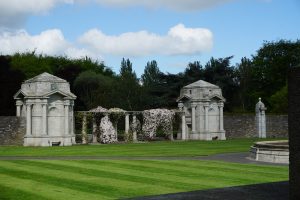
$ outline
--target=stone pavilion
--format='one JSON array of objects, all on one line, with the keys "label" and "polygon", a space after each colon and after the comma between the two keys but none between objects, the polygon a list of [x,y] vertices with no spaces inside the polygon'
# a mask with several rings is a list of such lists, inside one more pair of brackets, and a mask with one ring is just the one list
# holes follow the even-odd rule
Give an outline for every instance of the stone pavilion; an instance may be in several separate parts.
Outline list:
[{"label": "stone pavilion", "polygon": [[[177,100],[179,109],[184,112],[186,120],[185,138],[181,139],[198,140],[214,140],[212,139],[224,140],[226,139],[225,134],[223,123],[223,110],[225,99],[222,95],[221,89],[217,86],[202,80],[198,81],[183,87],[180,92],[180,96]],[[179,134],[179,137],[183,137],[183,135]]]},{"label": "stone pavilion", "polygon": [[13,96],[16,101],[16,114],[17,116],[26,118],[26,133],[24,137],[24,146],[67,146],[75,144],[74,123],[73,107],[76,96],[71,92],[69,83],[65,80],[47,73],[43,73],[23,82],[19,91]]}]

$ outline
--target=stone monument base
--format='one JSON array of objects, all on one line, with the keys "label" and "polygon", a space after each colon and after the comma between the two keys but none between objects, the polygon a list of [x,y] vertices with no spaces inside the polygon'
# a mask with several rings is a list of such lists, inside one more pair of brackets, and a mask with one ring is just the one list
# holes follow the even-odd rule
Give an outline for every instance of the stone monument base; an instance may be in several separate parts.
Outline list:
[{"label": "stone monument base", "polygon": [[226,140],[225,133],[225,131],[219,131],[221,132],[217,132],[201,133],[189,133],[189,139],[192,140]]},{"label": "stone monument base", "polygon": [[251,158],[257,161],[268,162],[277,163],[288,164],[289,162],[289,148],[288,141],[265,141],[261,142],[256,142],[250,149],[250,158]]},{"label": "stone monument base", "polygon": [[71,146],[72,144],[76,144],[75,139],[75,135],[72,135],[68,136],[40,136],[36,137],[32,136],[25,136],[24,139],[24,146]]},{"label": "stone monument base", "polygon": [[[188,140],[226,140],[225,131],[219,131],[221,132],[216,132],[202,133],[204,132],[200,133],[190,133],[186,134],[188,135]],[[178,133],[177,135],[177,139],[181,139],[181,133]]]}]

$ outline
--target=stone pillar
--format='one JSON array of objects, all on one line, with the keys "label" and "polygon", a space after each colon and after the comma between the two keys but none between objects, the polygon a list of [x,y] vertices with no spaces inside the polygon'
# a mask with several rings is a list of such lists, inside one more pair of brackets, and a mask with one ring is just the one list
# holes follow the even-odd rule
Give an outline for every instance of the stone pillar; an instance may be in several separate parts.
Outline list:
[{"label": "stone pillar", "polygon": [[265,110],[267,109],[263,103],[262,104],[261,98],[259,98],[259,102],[257,103],[255,108],[256,114],[256,125],[259,139],[260,138],[266,138],[266,121]]},{"label": "stone pillar", "polygon": [[42,103],[42,135],[47,135],[47,100],[43,100]]},{"label": "stone pillar", "polygon": [[182,114],[182,140],[186,140],[187,139],[186,132],[186,119],[184,111]]},{"label": "stone pillar", "polygon": [[97,125],[95,116],[93,116],[93,143],[97,143]]},{"label": "stone pillar", "polygon": [[129,132],[129,113],[126,113],[125,116],[125,133],[128,134]]},{"label": "stone pillar", "polygon": [[16,116],[19,117],[21,116],[21,112],[22,104],[23,106],[22,100],[17,100],[16,103]]},{"label": "stone pillar", "polygon": [[192,113],[192,133],[196,133],[196,117],[195,113],[196,105],[198,104],[194,103],[191,103]]},{"label": "stone pillar", "polygon": [[209,124],[208,113],[209,103],[205,103],[204,106],[204,110],[205,114],[204,119],[204,129],[205,133],[208,133]]},{"label": "stone pillar", "polygon": [[299,124],[300,120],[300,86],[299,88],[300,82],[300,67],[295,68],[291,68],[289,72],[288,81],[288,98],[289,102],[288,109],[288,121],[289,143],[289,163],[290,161],[289,170],[289,200],[300,200],[300,191],[299,187],[300,183],[300,136],[300,128]]},{"label": "stone pillar", "polygon": [[75,127],[74,118],[74,109],[73,111],[74,107],[73,109],[74,105],[74,101],[72,100],[70,104],[70,116],[71,114],[70,118],[71,122],[70,120],[70,134],[73,135],[74,135],[74,125]]},{"label": "stone pillar", "polygon": [[82,144],[87,144],[87,119],[86,112],[83,112],[82,123]]},{"label": "stone pillar", "polygon": [[221,102],[218,104],[219,110],[219,129],[221,132],[224,131],[223,118],[223,110],[224,104],[225,103]]},{"label": "stone pillar", "polygon": [[186,140],[187,139],[186,132],[186,121],[184,109],[184,106],[182,102],[179,102],[178,106],[180,111],[182,112],[181,115],[181,121],[182,121],[181,125],[182,129],[181,138],[182,140]]},{"label": "stone pillar", "polygon": [[32,111],[31,110],[32,104],[28,103],[26,105],[26,136],[30,136],[32,132],[31,130],[32,126],[31,128],[32,125],[31,120],[31,115]]},{"label": "stone pillar", "polygon": [[66,136],[69,135],[69,108],[70,104],[69,100],[65,100],[64,103],[64,116],[65,114],[64,120],[65,124],[64,122],[65,126],[65,134]]},{"label": "stone pillar", "polygon": [[261,122],[262,128],[261,126],[262,132],[262,138],[266,138],[266,119],[265,110],[262,110],[261,115],[262,116],[261,118]]},{"label": "stone pillar", "polygon": [[136,114],[133,114],[133,119],[132,124],[133,122],[133,128],[132,126],[133,130],[133,142],[136,142],[137,140],[137,130],[136,132],[137,128]]}]

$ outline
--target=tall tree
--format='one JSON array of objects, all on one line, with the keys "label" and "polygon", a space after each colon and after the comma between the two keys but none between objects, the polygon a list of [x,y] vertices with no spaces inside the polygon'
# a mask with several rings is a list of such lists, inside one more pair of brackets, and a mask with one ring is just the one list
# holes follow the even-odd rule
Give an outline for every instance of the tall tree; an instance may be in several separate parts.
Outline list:
[{"label": "tall tree", "polygon": [[236,77],[236,72],[234,67],[230,65],[230,60],[234,57],[232,56],[229,57],[216,59],[212,57],[209,62],[205,65],[204,74],[204,79],[207,81],[217,85],[222,89],[223,96],[226,98],[227,106],[225,107],[226,111],[232,111],[233,108],[236,103],[236,91],[238,84]]},{"label": "tall tree", "polygon": [[142,97],[144,108],[144,109],[157,108],[161,107],[163,104],[163,97],[162,99],[163,93],[162,82],[161,78],[163,73],[160,71],[155,60],[153,60],[149,62],[148,61],[146,66],[145,67],[144,72],[141,77],[141,80],[143,85],[142,90],[143,88],[142,93],[143,97]]},{"label": "tall tree", "polygon": [[204,72],[203,67],[200,62],[201,61],[196,61],[192,63],[190,62],[184,72],[184,79],[185,84],[188,84],[199,80],[204,78]]},{"label": "tall tree", "polygon": [[13,96],[20,88],[22,81],[24,81],[25,77],[25,76],[20,70],[12,69],[11,66],[11,56],[4,56],[0,55],[0,92],[1,90],[0,97],[0,103],[1,107],[0,112],[0,116],[3,115],[15,115],[15,102],[13,98]]},{"label": "tall tree", "polygon": [[[257,86],[253,92],[253,94],[257,94],[255,98],[262,97],[269,108],[272,112],[272,104],[270,101],[271,96],[276,94],[280,90],[284,91],[284,89],[287,83],[287,75],[289,68],[296,66],[300,64],[300,40],[295,41],[295,42],[283,40],[280,40],[276,42],[265,42],[262,47],[258,50],[256,55],[253,58],[253,70],[252,75],[253,81]],[[288,93],[282,92],[281,94],[286,94]],[[277,108],[282,106],[276,105]],[[287,111],[287,108],[283,109]]]},{"label": "tall tree", "polygon": [[121,99],[119,103],[119,107],[120,107],[127,110],[136,110],[140,109],[141,104],[141,100],[140,91],[141,93],[139,82],[135,73],[132,68],[132,64],[129,59],[125,60],[124,57],[121,62],[121,65],[119,79],[120,79],[117,83],[116,89],[114,90],[116,94],[114,95]]},{"label": "tall tree", "polygon": [[149,87],[147,86],[152,86],[160,83],[160,77],[162,73],[160,71],[155,60],[151,60],[153,61],[147,62],[147,66],[146,64],[143,75],[141,77],[142,82],[144,86]]},{"label": "tall tree", "polygon": [[252,95],[251,91],[256,87],[252,80],[252,71],[253,65],[251,60],[245,57],[244,57],[240,60],[242,61],[238,64],[237,65],[237,76],[239,87],[238,92],[239,90],[239,97],[241,104],[242,111],[244,111],[253,109],[253,105],[255,104],[256,99],[254,99],[250,96]]}]

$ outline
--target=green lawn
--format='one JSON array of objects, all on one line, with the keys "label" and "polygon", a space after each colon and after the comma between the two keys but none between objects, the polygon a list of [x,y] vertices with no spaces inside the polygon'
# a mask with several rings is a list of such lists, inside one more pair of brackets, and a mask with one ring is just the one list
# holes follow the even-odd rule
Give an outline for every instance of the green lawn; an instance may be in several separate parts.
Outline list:
[{"label": "green lawn", "polygon": [[[90,200],[95,199],[114,199],[188,191],[263,183],[288,180],[288,166],[278,166],[231,163],[227,162],[191,160],[49,160],[0,160],[0,199],[28,199],[32,200],[41,199],[51,199],[55,200],[78,199]],[[185,156],[206,155],[218,153],[247,151],[254,140],[244,140],[180,142],[159,142],[143,144],[135,144],[83,146],[39,148],[23,147],[0,147],[0,156],[11,156],[15,155],[24,156],[57,156],[80,155],[121,156]]]},{"label": "green lawn", "polygon": [[176,141],[172,142],[168,141],[162,142],[137,143],[127,144],[94,145],[79,145],[67,147],[33,147],[11,146],[0,146],[0,156],[192,156],[209,155],[221,153],[243,152],[247,152],[254,141],[258,141],[258,139],[232,139],[234,140],[218,141]]}]

